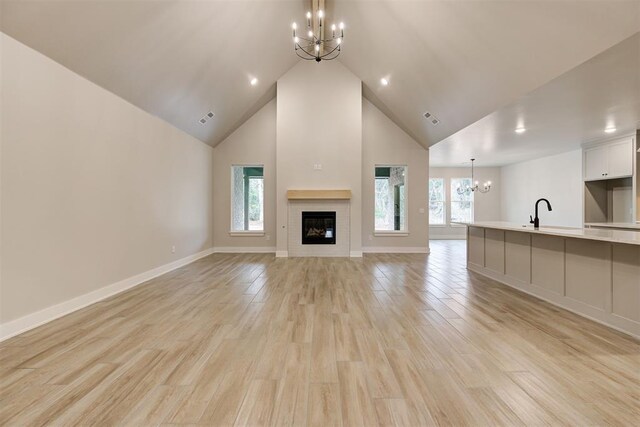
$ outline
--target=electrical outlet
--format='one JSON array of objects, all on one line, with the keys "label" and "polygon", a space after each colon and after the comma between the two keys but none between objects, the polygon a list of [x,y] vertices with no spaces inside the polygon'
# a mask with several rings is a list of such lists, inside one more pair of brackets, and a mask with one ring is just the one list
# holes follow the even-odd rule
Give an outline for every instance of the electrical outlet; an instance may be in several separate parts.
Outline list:
[{"label": "electrical outlet", "polygon": [[171,248],[171,252],[174,253],[176,252],[176,250],[175,246],[172,246]]},{"label": "electrical outlet", "polygon": [[271,240],[270,239],[270,234],[266,234],[265,236],[267,241]]}]

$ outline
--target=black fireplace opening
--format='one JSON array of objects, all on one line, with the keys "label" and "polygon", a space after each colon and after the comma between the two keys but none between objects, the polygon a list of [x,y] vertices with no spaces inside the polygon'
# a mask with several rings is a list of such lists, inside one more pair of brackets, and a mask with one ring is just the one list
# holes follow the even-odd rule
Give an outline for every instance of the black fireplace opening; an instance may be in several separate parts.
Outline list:
[{"label": "black fireplace opening", "polygon": [[336,244],[336,212],[320,211],[322,212],[302,212],[302,244]]}]

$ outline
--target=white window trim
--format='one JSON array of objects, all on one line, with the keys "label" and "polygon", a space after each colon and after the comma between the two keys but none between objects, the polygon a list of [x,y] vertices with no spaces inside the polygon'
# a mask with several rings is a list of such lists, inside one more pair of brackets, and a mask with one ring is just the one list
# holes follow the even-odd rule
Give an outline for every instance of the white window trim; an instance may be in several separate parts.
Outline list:
[{"label": "white window trim", "polygon": [[[448,204],[447,200],[448,184],[448,178],[444,177],[439,177],[437,176],[433,177],[429,176],[428,178],[429,180],[434,179],[439,179],[443,181],[444,200],[440,201],[443,205],[444,223],[440,224],[431,224],[429,221],[429,227],[440,228],[445,228],[449,226],[450,220],[448,216],[449,210],[447,204]],[[429,218],[429,203],[430,201],[428,196],[427,201],[427,218]],[[429,192],[429,184],[427,189]]]},{"label": "white window trim", "polygon": [[409,236],[410,233],[406,230],[378,230],[374,231],[374,236],[379,237],[400,237]]},{"label": "white window trim", "polygon": [[[410,235],[409,234],[409,169],[408,165],[398,164],[374,164],[374,197],[373,214],[374,236],[381,237],[387,237],[391,236],[402,237]],[[375,167],[405,167],[405,178],[404,182],[405,190],[405,205],[404,218],[405,230],[376,230],[375,225]]]},{"label": "white window trim", "polygon": [[[459,222],[453,222],[450,213],[454,210],[449,208],[449,214],[446,218],[449,228],[462,228],[467,227],[467,225]],[[455,179],[471,179],[471,177],[463,177],[455,176],[447,178],[449,182],[448,183],[448,190],[451,194],[449,199],[448,204],[454,203],[453,196],[451,186],[452,181]],[[473,221],[475,218],[475,192],[473,195],[473,199],[471,202],[471,220]]]},{"label": "white window trim", "polygon": [[264,201],[266,197],[266,190],[263,196],[263,212],[264,216],[263,221],[263,230],[233,230],[233,183],[233,167],[263,167],[263,181],[264,179],[264,170],[265,172],[264,164],[240,164],[232,163],[230,170],[230,180],[229,187],[230,191],[229,206],[230,211],[229,224],[230,228],[229,235],[235,237],[246,237],[255,236],[257,237],[265,235],[264,224],[266,221],[266,212],[264,208]]},{"label": "white window trim", "polygon": [[258,237],[263,236],[265,235],[265,231],[263,229],[262,231],[258,230],[230,230],[229,233],[230,236],[254,237]]}]

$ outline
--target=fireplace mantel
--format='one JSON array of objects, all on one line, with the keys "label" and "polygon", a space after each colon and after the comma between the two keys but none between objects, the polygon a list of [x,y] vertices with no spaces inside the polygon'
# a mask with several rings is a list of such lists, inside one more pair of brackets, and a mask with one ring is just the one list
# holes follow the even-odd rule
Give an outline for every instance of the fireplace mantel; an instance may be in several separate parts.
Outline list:
[{"label": "fireplace mantel", "polygon": [[290,200],[351,200],[351,190],[287,190],[287,199]]}]

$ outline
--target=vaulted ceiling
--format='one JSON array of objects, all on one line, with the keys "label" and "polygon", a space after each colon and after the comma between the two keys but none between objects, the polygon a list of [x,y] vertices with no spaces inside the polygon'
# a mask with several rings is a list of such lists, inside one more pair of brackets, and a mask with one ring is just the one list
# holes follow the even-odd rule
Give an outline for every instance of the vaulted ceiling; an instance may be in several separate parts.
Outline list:
[{"label": "vaulted ceiling", "polygon": [[[430,165],[435,166],[456,166],[469,163],[469,158],[476,158],[478,166],[500,166],[577,149],[586,143],[629,135],[640,129],[640,36],[639,32],[540,87],[446,138],[430,148]],[[606,133],[605,129],[616,128],[614,133]],[[522,133],[514,130],[525,129]]]},{"label": "vaulted ceiling", "polygon": [[[344,50],[339,60],[363,80],[365,94],[426,148],[437,143],[640,31],[640,2],[636,0],[553,1],[503,0],[467,1],[409,1],[375,0],[369,1],[327,0],[328,19],[346,23]],[[3,0],[0,4],[0,29],[99,85],[211,145],[217,144],[260,106],[275,95],[275,81],[299,60],[292,51],[290,26],[293,21],[301,22],[310,2],[301,0],[249,1],[128,1],[124,0],[56,1]],[[428,110],[441,120],[437,126],[430,125],[422,115]],[[203,126],[197,121],[210,110],[216,117]],[[383,76],[391,82],[385,88],[378,83]],[[255,87],[248,83],[254,76],[259,80]]]}]

